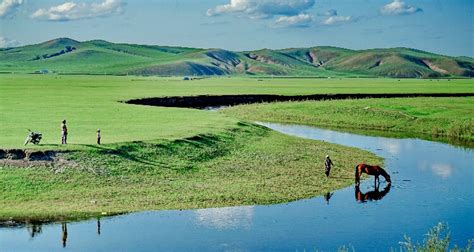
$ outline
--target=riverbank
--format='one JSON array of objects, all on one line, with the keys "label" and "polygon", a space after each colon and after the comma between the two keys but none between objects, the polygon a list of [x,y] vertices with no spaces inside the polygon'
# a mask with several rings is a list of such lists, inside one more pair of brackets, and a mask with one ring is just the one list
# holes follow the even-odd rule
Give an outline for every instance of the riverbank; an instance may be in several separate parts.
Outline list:
[{"label": "riverbank", "polygon": [[[316,140],[322,140],[368,150],[384,158],[384,168],[389,170],[392,180],[391,188],[382,180],[378,191],[373,185],[373,178],[364,181],[360,188],[349,186],[340,190],[326,193],[322,196],[283,204],[244,206],[187,210],[140,212],[112,218],[94,218],[86,221],[45,225],[32,223],[23,228],[0,228],[0,236],[4,238],[3,248],[17,247],[28,250],[57,246],[60,250],[62,226],[67,224],[68,234],[68,248],[94,249],[98,247],[112,249],[119,247],[128,250],[133,250],[138,243],[151,250],[209,250],[236,249],[253,251],[263,247],[285,250],[309,250],[313,248],[336,251],[342,243],[355,248],[389,251],[400,246],[399,242],[405,234],[415,240],[422,240],[427,229],[441,219],[451,226],[450,243],[463,246],[473,232],[471,217],[473,191],[468,188],[474,172],[471,168],[472,150],[429,141],[356,135],[306,126],[265,123],[267,127],[283,133]],[[370,236],[362,236],[354,241],[354,234],[363,234],[368,230],[381,235],[377,240]],[[40,235],[35,230],[44,230]],[[317,230],[330,230],[321,233]],[[150,236],[154,239],[143,239]]]},{"label": "riverbank", "polygon": [[[213,207],[281,203],[323,194],[353,184],[353,165],[358,162],[381,163],[382,160],[369,152],[319,141],[314,141],[287,136],[257,125],[247,124],[240,124],[237,128],[228,130],[220,134],[199,135],[195,137],[171,141],[166,140],[109,145],[98,147],[92,150],[75,151],[63,154],[62,158],[70,161],[59,167],[55,165],[23,168],[6,166],[0,167],[0,220],[27,220],[25,219],[48,220],[71,219],[99,215],[103,212],[110,214],[146,210],[206,208]],[[331,155],[336,165],[332,172],[332,178],[327,180],[323,172],[325,154]]]},{"label": "riverbank", "polygon": [[225,115],[253,121],[263,121],[302,124],[331,128],[370,130],[385,132],[394,132],[410,134],[420,134],[433,137],[436,141],[436,137],[445,137],[472,143],[474,139],[474,118],[472,112],[473,97],[443,98],[433,98],[420,97],[414,98],[369,99],[314,101],[272,103],[243,105],[227,108],[221,111]]},{"label": "riverbank", "polygon": [[[20,160],[21,166],[8,161],[0,164],[0,219],[24,220],[30,218],[41,220],[57,220],[144,210],[175,209],[281,203],[315,196],[353,184],[353,165],[360,162],[381,164],[382,160],[368,152],[319,141],[312,141],[283,135],[249,123],[243,123],[233,115],[193,109],[156,107],[125,104],[118,101],[147,97],[241,94],[268,94],[291,95],[339,93],[384,93],[450,93],[473,92],[470,80],[440,80],[346,79],[337,80],[315,79],[294,80],[282,79],[219,78],[185,81],[175,78],[155,78],[135,77],[28,75],[1,75],[0,80],[0,115],[1,149],[25,149],[23,143],[27,128],[44,134],[40,145],[27,147],[36,151],[60,153],[49,160]],[[325,154],[331,155],[336,164],[333,175],[341,179],[327,180],[322,171]],[[67,118],[70,143],[66,146],[58,144],[60,138],[59,123]],[[102,145],[96,145],[95,133],[99,127],[102,133]],[[279,106],[266,104],[254,106]],[[312,113],[303,109],[302,113]]]}]

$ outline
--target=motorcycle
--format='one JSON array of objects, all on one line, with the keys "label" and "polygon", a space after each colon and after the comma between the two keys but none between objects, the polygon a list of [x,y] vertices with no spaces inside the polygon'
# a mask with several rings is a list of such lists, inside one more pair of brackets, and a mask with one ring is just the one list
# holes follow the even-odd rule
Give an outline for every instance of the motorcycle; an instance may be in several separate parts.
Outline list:
[{"label": "motorcycle", "polygon": [[26,146],[28,143],[32,143],[36,145],[40,142],[42,138],[42,134],[37,132],[34,132],[28,129],[29,133],[26,138],[25,141],[24,145]]}]

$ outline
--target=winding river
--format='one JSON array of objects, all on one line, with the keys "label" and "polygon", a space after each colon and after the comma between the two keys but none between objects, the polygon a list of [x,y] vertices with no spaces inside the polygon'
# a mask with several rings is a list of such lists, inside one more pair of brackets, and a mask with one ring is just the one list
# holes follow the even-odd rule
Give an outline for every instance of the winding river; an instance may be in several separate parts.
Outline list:
[{"label": "winding river", "polygon": [[422,241],[427,230],[441,221],[448,223],[451,231],[451,244],[465,245],[467,240],[474,237],[474,150],[441,143],[415,139],[400,139],[357,135],[305,126],[259,123],[269,128],[289,135],[326,141],[367,150],[385,158],[385,165],[393,180],[391,188],[383,181],[377,190],[372,179],[365,180],[358,189],[351,187],[328,193],[324,196],[283,204],[264,206],[248,206],[176,211],[151,211],[79,222],[50,224],[11,228],[0,228],[0,251],[98,251],[313,251],[317,250],[332,251],[344,245],[353,247],[358,251],[386,251],[391,248],[397,249],[405,234],[416,240]]}]

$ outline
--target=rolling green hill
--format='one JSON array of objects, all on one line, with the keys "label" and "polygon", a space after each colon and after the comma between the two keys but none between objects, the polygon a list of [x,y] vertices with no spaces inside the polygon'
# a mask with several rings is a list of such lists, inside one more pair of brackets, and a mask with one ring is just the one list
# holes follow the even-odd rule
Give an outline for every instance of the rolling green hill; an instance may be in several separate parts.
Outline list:
[{"label": "rolling green hill", "polygon": [[81,74],[146,75],[178,76],[189,75],[258,75],[335,77],[342,76],[371,76],[403,78],[470,77],[474,77],[474,59],[469,57],[450,57],[408,48],[401,48],[358,50],[353,50],[331,47],[294,48],[278,50],[265,49],[253,51],[235,52],[219,49],[206,49],[113,43],[101,40],[96,40],[81,42],[67,38],[60,38],[38,44],[12,48],[0,49],[0,72],[42,73]]}]

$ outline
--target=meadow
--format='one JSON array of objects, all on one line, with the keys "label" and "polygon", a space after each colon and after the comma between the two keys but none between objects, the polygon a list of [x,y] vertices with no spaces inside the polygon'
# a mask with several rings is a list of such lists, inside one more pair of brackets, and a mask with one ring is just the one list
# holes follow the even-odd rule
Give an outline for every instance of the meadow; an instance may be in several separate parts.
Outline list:
[{"label": "meadow", "polygon": [[425,98],[407,98],[373,99],[315,101],[256,104],[234,107],[223,110],[225,114],[252,121],[264,120],[274,122],[302,124],[329,128],[350,129],[369,131],[396,132],[402,135],[411,136],[418,134],[418,137],[427,138],[444,138],[472,143],[474,139],[474,120],[473,107],[474,97],[438,98],[423,97]]},{"label": "meadow", "polygon": [[207,94],[275,94],[288,95],[330,93],[426,93],[432,92],[449,93],[474,92],[471,79],[445,80],[403,79],[361,79],[247,78],[214,78],[186,81],[176,78],[93,76],[29,75],[0,75],[0,130],[1,134],[0,147],[7,148],[21,148],[28,129],[44,133],[41,148],[66,148],[60,145],[60,124],[63,119],[67,120],[69,128],[69,148],[81,148],[85,145],[95,143],[95,132],[99,127],[102,132],[102,139],[105,144],[110,143],[163,139],[178,139],[204,133],[216,133],[235,126],[239,120],[224,114],[190,109],[153,107],[129,105],[119,102],[135,98],[166,96],[181,96]]},{"label": "meadow", "polygon": [[[474,92],[471,80],[365,79],[241,78],[213,78],[185,81],[179,78],[39,75],[18,75],[2,74],[0,80],[0,148],[22,148],[58,151],[58,157],[63,163],[41,164],[28,163],[20,168],[13,163],[0,163],[0,219],[66,219],[96,215],[104,212],[108,214],[142,210],[197,208],[207,207],[277,203],[311,197],[353,184],[353,163],[364,162],[382,164],[382,160],[369,152],[318,141],[311,141],[283,135],[253,124],[248,116],[229,111],[243,111],[257,105],[239,106],[222,112],[180,108],[165,108],[124,104],[127,99],[161,96],[178,96],[208,94],[284,94],[289,95],[327,93],[392,93],[441,92],[445,93]],[[44,139],[39,146],[23,146],[27,128],[43,133]],[[333,172],[335,179],[326,179],[323,173],[323,163],[325,154],[330,154],[338,163]],[[60,145],[60,121],[67,119],[69,130],[69,145]],[[276,108],[295,105],[284,103],[259,105],[265,107],[261,114],[256,113],[260,120],[273,119],[263,114]],[[95,145],[95,131],[101,128],[103,145]],[[464,113],[458,110],[455,114],[445,113],[434,121]],[[311,109],[303,107],[302,111],[312,117]],[[471,103],[471,98],[460,98],[463,104]],[[309,107],[320,102],[307,102]],[[468,111],[465,117],[472,117],[472,113]],[[451,103],[447,97],[442,103]]]},{"label": "meadow", "polygon": [[[116,144],[86,152],[82,151],[64,154],[62,158],[69,160],[70,164],[20,169],[16,167],[6,166],[0,168],[0,220],[10,219],[19,220],[33,219],[42,220],[57,220],[99,215],[103,212],[110,214],[144,210],[201,208],[227,206],[282,203],[323,194],[330,191],[348,186],[353,183],[353,164],[362,160],[374,163],[382,163],[381,159],[368,152],[338,145],[289,137],[258,126],[242,124],[239,128],[221,134],[203,135],[189,139],[170,141],[135,142],[126,144]],[[330,154],[338,163],[332,172],[333,179],[327,179],[323,174],[325,154]]]}]

